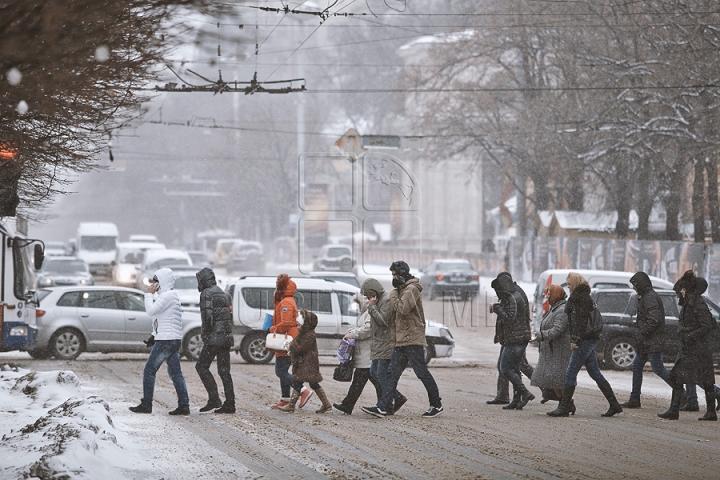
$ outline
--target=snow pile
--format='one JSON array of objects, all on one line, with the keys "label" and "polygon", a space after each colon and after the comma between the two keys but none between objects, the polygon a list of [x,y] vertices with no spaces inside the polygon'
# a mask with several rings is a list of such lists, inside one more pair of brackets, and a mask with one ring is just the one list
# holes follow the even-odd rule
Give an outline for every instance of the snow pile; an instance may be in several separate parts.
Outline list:
[{"label": "snow pile", "polygon": [[118,437],[124,438],[124,434],[116,429],[109,414],[109,406],[104,400],[94,396],[87,397],[82,393],[79,378],[71,371],[34,372],[3,365],[0,369],[0,431],[5,432],[0,440],[0,478],[70,478],[103,479],[126,478],[119,470],[129,455],[118,442]]}]

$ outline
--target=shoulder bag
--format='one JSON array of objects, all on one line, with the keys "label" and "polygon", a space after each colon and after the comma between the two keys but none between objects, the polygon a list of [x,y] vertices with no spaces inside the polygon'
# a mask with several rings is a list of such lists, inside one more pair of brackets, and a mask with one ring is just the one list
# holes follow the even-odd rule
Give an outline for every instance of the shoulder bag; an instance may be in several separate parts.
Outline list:
[{"label": "shoulder bag", "polygon": [[285,352],[287,352],[289,346],[293,339],[293,337],[287,334],[268,333],[266,337],[265,346],[266,350]]}]

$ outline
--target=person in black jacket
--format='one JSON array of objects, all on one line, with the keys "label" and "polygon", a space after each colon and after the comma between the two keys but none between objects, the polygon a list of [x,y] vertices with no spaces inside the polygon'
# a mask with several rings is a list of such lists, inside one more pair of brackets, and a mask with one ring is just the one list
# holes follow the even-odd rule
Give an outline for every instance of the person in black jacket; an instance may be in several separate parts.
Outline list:
[{"label": "person in black jacket", "polygon": [[679,411],[683,384],[701,384],[705,390],[707,413],[698,420],[718,421],[715,409],[714,372],[710,333],[717,327],[707,305],[699,293],[699,280],[692,270],[687,270],[673,287],[680,300],[681,309],[678,326],[678,335],[680,343],[680,351],[671,372],[671,380],[673,388],[670,408],[666,412],[658,414],[660,418],[675,420],[679,419]]},{"label": "person in black jacket", "polygon": [[527,310],[527,304],[523,302],[523,297],[516,289],[511,277],[504,275],[499,275],[491,284],[501,302],[492,305],[491,309],[497,316],[495,343],[500,343],[502,346],[500,360],[500,371],[513,385],[514,394],[511,403],[501,408],[521,410],[527,403],[536,397],[529,392],[522,382],[520,365],[525,355],[527,345],[531,337],[529,318]]},{"label": "person in black jacket", "polygon": [[[230,297],[216,283],[214,272],[209,268],[204,268],[196,274],[200,296],[200,308],[202,324],[201,335],[203,346],[196,365],[196,369],[209,395],[209,399],[206,405],[199,410],[205,412],[215,409],[213,413],[235,413],[236,409],[233,383],[230,371],[230,350],[234,343],[232,332],[232,317],[230,309]],[[215,380],[209,369],[212,362],[217,357],[217,371],[222,381],[225,395],[225,403],[221,402]]]},{"label": "person in black jacket", "polygon": [[670,372],[664,367],[662,350],[665,342],[664,332],[665,328],[665,311],[661,298],[653,289],[651,280],[645,272],[638,272],[629,280],[638,295],[637,312],[636,319],[637,325],[636,344],[637,352],[632,363],[633,378],[632,383],[632,389],[629,400],[622,404],[622,408],[641,408],[640,400],[644,366],[649,361],[654,372],[672,387],[670,380]]},{"label": "person in black jacket", "polygon": [[588,330],[588,323],[591,313],[594,308],[594,303],[590,293],[590,287],[587,281],[579,274],[571,271],[566,278],[571,294],[566,303],[565,310],[569,320],[572,352],[566,372],[565,387],[562,398],[556,410],[546,413],[553,417],[567,417],[574,408],[572,399],[577,383],[577,374],[584,365],[590,377],[594,380],[609,403],[609,410],[601,416],[610,417],[623,411],[621,406],[617,400],[611,387],[600,371],[595,348],[598,342],[600,333]]},{"label": "person in black jacket", "polygon": [[[488,404],[506,404],[510,403],[509,392],[509,381],[502,373],[500,369],[500,361],[503,349],[501,348],[497,363],[498,374],[496,392],[496,396],[492,399],[485,402]],[[529,322],[529,303],[526,295],[522,288],[513,281],[513,292],[517,292],[522,298],[522,304],[520,307],[521,313],[526,312]],[[534,369],[528,362],[524,354],[520,364],[520,371],[531,380]],[[512,275],[508,272],[501,272],[497,277],[505,276],[512,280]],[[545,403],[545,390],[543,390],[543,396],[544,400],[540,403]],[[552,401],[552,397],[547,399]]]}]

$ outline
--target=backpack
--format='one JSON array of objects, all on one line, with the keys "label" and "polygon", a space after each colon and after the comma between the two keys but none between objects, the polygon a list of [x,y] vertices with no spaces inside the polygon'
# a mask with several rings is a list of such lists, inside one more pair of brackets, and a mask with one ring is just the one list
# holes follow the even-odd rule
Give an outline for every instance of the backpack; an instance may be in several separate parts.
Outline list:
[{"label": "backpack", "polygon": [[598,334],[602,332],[603,328],[603,319],[601,314],[595,303],[593,303],[593,308],[590,312],[589,315],[586,329],[586,333],[593,334]]}]

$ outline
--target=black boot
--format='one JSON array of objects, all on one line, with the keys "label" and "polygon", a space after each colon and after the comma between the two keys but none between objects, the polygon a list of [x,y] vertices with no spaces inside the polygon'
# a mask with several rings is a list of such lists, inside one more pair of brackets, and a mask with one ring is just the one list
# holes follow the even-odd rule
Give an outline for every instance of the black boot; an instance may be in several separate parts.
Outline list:
[{"label": "black boot", "polygon": [[553,411],[547,413],[548,416],[555,417],[568,417],[571,412],[574,414],[575,408],[572,398],[575,390],[575,386],[565,385],[562,398],[560,400],[558,407]]},{"label": "black boot", "polygon": [[520,410],[530,401],[536,398],[535,397],[531,392],[530,393],[524,385],[522,385],[520,391],[521,392],[520,401],[515,409]]},{"label": "black boot", "polygon": [[600,415],[606,417],[611,417],[618,413],[622,413],[623,411],[622,407],[616,398],[612,389],[612,388],[608,382],[605,382],[598,385],[601,391],[609,403],[609,408],[606,413]]},{"label": "black boot", "polygon": [[503,406],[502,409],[510,410],[515,409],[517,408],[520,403],[521,399],[521,395],[519,391],[515,390],[512,401],[507,405]]},{"label": "black boot", "polygon": [[717,421],[717,414],[715,408],[716,399],[715,395],[714,388],[709,389],[711,390],[705,392],[707,407],[706,413],[703,417],[699,417],[698,420],[705,421]]},{"label": "black boot", "polygon": [[682,392],[682,388],[674,388],[672,391],[671,403],[670,407],[667,411],[663,413],[657,414],[657,416],[664,419],[673,420],[677,420],[679,417],[679,412]]}]

